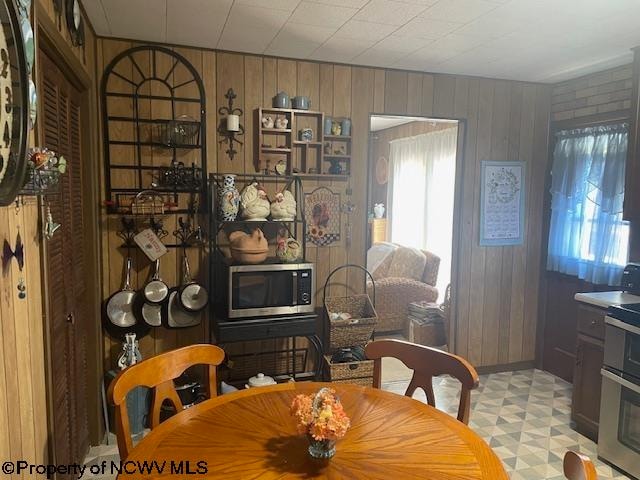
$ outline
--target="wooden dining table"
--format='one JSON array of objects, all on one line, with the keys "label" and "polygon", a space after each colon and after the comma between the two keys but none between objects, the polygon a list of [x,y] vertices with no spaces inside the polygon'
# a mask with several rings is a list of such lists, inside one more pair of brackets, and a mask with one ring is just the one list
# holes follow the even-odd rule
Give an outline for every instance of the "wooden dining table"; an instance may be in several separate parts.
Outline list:
[{"label": "wooden dining table", "polygon": [[[443,480],[448,479],[476,479],[499,480],[508,478],[500,460],[483,439],[458,420],[418,400],[382,390],[349,384],[305,382],[290,383],[254,388],[216,397],[183,411],[159,425],[135,446],[126,460],[126,469],[118,476],[118,480],[167,479],[262,479],[301,478],[390,480],[411,479]],[[331,459],[321,460],[311,458],[307,452],[308,442],[305,436],[297,433],[294,419],[289,412],[294,395],[314,393],[324,386],[335,389],[352,423],[344,438],[337,441],[336,453]],[[144,462],[158,467],[146,473],[134,471]]]}]

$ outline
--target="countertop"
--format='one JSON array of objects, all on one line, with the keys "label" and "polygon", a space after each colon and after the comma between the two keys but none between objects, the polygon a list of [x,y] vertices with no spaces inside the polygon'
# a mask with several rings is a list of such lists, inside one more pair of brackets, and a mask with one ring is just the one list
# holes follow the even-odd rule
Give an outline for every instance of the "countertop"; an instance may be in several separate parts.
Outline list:
[{"label": "countertop", "polygon": [[611,306],[636,303],[640,303],[640,296],[634,295],[620,291],[611,291],[607,292],[599,292],[577,293],[574,297],[577,301],[605,309]]}]

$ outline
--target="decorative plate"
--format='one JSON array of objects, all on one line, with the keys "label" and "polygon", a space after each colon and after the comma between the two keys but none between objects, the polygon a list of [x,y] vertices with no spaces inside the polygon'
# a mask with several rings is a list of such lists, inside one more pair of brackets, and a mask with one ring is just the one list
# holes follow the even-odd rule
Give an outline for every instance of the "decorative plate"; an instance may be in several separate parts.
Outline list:
[{"label": "decorative plate", "polygon": [[385,185],[388,181],[388,173],[389,168],[387,158],[380,156],[376,162],[375,167],[375,172],[376,180],[379,185]]},{"label": "decorative plate", "polygon": [[30,20],[28,16],[21,16],[21,24],[22,34],[23,38],[27,64],[28,73],[31,73],[34,62],[35,56],[35,52],[34,35]]},{"label": "decorative plate", "polygon": [[27,168],[26,151],[28,120],[27,98],[28,86],[26,56],[21,30],[20,18],[16,7],[13,1],[0,2],[0,206],[5,206],[11,204],[24,183]]}]

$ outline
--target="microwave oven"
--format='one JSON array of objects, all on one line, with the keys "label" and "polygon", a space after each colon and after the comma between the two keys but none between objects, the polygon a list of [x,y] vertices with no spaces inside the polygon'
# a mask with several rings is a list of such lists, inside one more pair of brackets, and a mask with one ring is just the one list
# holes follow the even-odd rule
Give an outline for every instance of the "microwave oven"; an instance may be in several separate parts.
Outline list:
[{"label": "microwave oven", "polygon": [[246,318],[313,313],[315,309],[315,290],[314,265],[310,263],[299,263],[289,264],[274,263],[270,264],[246,265],[225,264],[223,280],[225,288],[224,297],[221,302],[222,314],[229,319],[241,319]]}]

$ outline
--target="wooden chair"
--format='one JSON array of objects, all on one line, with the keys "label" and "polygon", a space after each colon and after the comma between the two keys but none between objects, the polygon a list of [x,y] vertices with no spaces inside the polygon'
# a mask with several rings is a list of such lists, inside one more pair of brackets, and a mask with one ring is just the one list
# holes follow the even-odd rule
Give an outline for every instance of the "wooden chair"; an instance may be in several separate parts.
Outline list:
[{"label": "wooden chair", "polygon": [[465,424],[469,422],[471,390],[477,387],[479,383],[478,375],[474,367],[461,357],[433,348],[399,340],[387,339],[372,342],[365,347],[365,353],[367,358],[374,360],[374,387],[381,388],[381,358],[386,357],[393,357],[402,361],[405,365],[413,370],[413,377],[404,395],[411,397],[418,387],[422,388],[426,393],[428,404],[435,407],[435,401],[432,383],[433,377],[445,374],[451,375],[461,382],[462,388],[458,410],[457,419]]},{"label": "wooden chair", "polygon": [[567,451],[564,457],[563,468],[565,477],[569,480],[597,480],[598,478],[595,467],[589,457],[573,451]]},{"label": "wooden chair", "polygon": [[163,402],[168,401],[172,404],[176,412],[180,412],[184,408],[175,388],[173,380],[181,375],[186,369],[195,365],[209,365],[209,381],[208,390],[210,398],[217,396],[217,386],[216,367],[221,364],[225,356],[224,350],[214,345],[192,345],[155,356],[127,368],[119,373],[109,386],[108,396],[111,402],[115,407],[115,417],[117,441],[121,458],[126,459],[133,446],[131,438],[129,419],[126,402],[127,394],[139,385],[153,389],[151,408],[151,425],[152,429],[160,424],[160,415]]}]

